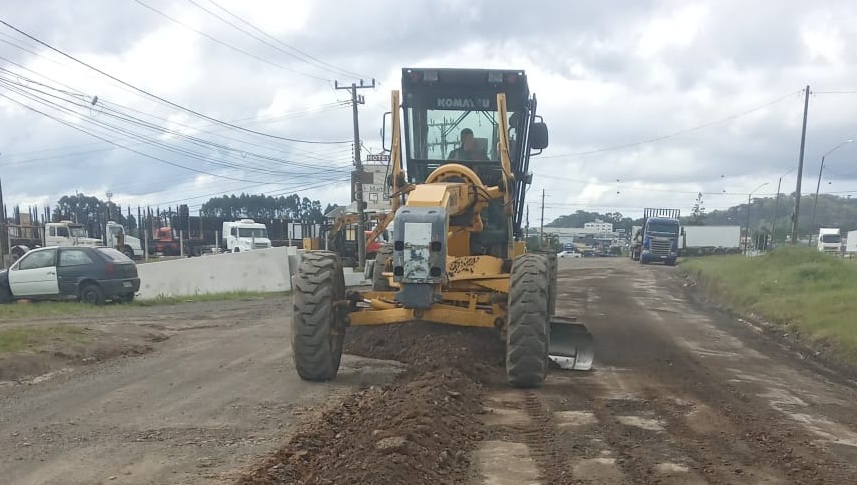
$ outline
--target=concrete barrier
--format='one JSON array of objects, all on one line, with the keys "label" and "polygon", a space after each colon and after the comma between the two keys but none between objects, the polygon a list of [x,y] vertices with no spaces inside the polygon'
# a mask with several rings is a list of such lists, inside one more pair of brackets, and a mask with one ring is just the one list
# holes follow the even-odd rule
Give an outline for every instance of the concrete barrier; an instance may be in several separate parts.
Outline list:
[{"label": "concrete barrier", "polygon": [[[223,293],[240,291],[261,292],[272,292],[289,291],[292,287],[292,279],[296,273],[303,251],[293,247],[276,247],[271,249],[234,253],[228,253],[137,264],[137,270],[142,283],[137,298],[142,299],[152,299],[160,297],[182,297],[200,294]],[[344,268],[345,286],[362,286],[371,285],[371,278],[367,278],[365,273],[356,272],[349,268]]]},{"label": "concrete barrier", "polygon": [[[360,286],[371,285],[371,277],[367,279],[364,273],[356,272],[351,268],[344,268],[343,270],[346,286]],[[306,251],[293,247],[288,247],[288,256],[290,268],[290,276],[293,278],[297,272],[298,267],[302,254]]]},{"label": "concrete barrier", "polygon": [[137,268],[141,283],[138,299],[153,299],[159,297],[191,296],[200,294],[221,293],[240,291],[261,292],[276,292],[291,290],[290,258],[286,247],[275,248],[237,253],[230,253],[138,264]]}]

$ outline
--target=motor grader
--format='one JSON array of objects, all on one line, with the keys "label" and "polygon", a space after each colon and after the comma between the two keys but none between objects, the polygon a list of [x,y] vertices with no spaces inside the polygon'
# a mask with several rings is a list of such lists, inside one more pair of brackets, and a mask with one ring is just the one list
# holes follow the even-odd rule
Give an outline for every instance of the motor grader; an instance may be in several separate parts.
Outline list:
[{"label": "motor grader", "polygon": [[339,255],[326,251],[305,251],[293,281],[292,349],[297,372],[303,380],[322,381],[333,379],[339,368],[345,331],[350,326],[385,325],[417,321],[481,328],[496,332],[506,345],[506,371],[508,384],[514,387],[541,387],[551,360],[566,369],[588,370],[593,360],[592,339],[584,324],[555,315],[557,288],[557,261],[555,251],[527,252],[521,226],[527,189],[533,178],[528,171],[530,156],[539,154],[548,144],[548,129],[536,110],[536,97],[530,94],[525,72],[517,70],[403,68],[401,90],[391,91],[390,161],[387,183],[392,209],[373,231],[370,241],[392,224],[392,243],[384,246],[376,257],[372,290],[346,289]]}]

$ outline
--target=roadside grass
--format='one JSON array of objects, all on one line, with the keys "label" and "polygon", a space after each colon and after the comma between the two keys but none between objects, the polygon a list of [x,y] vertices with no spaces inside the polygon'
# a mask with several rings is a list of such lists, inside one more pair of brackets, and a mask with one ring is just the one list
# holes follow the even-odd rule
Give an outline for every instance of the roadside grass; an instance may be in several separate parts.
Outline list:
[{"label": "roadside grass", "polygon": [[835,357],[857,366],[857,265],[817,251],[811,248],[783,247],[759,257],[731,256],[717,256],[687,259],[680,266],[682,272],[695,278],[711,296],[734,311],[745,314],[753,313],[781,326],[796,334],[800,340],[815,347],[831,348]]},{"label": "roadside grass", "polygon": [[193,302],[203,302],[262,299],[279,298],[289,296],[292,292],[258,292],[237,291],[231,292],[203,294],[173,297],[160,297],[149,300],[136,300],[129,306],[146,306],[169,305]]},{"label": "roadside grass", "polygon": [[109,303],[105,306],[95,307],[87,304],[75,302],[55,302],[49,301],[0,305],[0,321],[71,316],[86,315],[103,316],[137,307],[145,307],[182,304],[192,302],[209,302],[277,298],[288,296],[291,292],[255,292],[237,291],[233,292],[194,295],[178,297],[164,297],[147,300],[136,300],[129,304],[123,304]]},{"label": "roadside grass", "polygon": [[80,343],[85,342],[88,338],[87,329],[76,326],[68,326],[61,325],[57,326],[19,327],[0,329],[0,354],[4,353],[19,352],[32,347],[37,347],[51,341],[59,341]]}]

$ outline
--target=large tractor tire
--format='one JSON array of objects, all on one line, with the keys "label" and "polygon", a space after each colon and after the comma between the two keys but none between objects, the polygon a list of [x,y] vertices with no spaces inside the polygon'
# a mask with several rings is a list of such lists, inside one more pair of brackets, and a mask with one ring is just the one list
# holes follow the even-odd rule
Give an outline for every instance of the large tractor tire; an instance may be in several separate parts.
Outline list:
[{"label": "large tractor tire", "polygon": [[393,254],[393,248],[392,244],[385,244],[378,250],[373,267],[373,291],[392,291],[393,287],[390,286],[387,278],[382,275],[385,270],[387,260],[392,258]]},{"label": "large tractor tire", "polygon": [[337,254],[327,251],[309,251],[304,253],[298,267],[293,283],[292,351],[296,369],[301,379],[309,381],[326,381],[334,379],[339,368],[341,358],[345,328],[342,302],[346,299],[343,267]]},{"label": "large tractor tire", "polygon": [[549,280],[550,264],[544,255],[529,253],[515,258],[511,270],[508,300],[508,323],[506,345],[506,371],[508,384],[514,387],[540,387],[545,379],[548,366],[549,331]]}]

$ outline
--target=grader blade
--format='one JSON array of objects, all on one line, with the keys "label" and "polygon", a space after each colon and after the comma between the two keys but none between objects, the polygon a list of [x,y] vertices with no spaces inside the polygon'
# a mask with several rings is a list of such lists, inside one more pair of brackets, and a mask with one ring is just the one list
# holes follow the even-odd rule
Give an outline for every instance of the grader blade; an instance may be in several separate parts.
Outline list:
[{"label": "grader blade", "polygon": [[552,316],[550,320],[550,337],[548,353],[551,360],[563,370],[590,370],[594,359],[594,352],[593,337],[584,324],[577,322],[575,318]]}]

